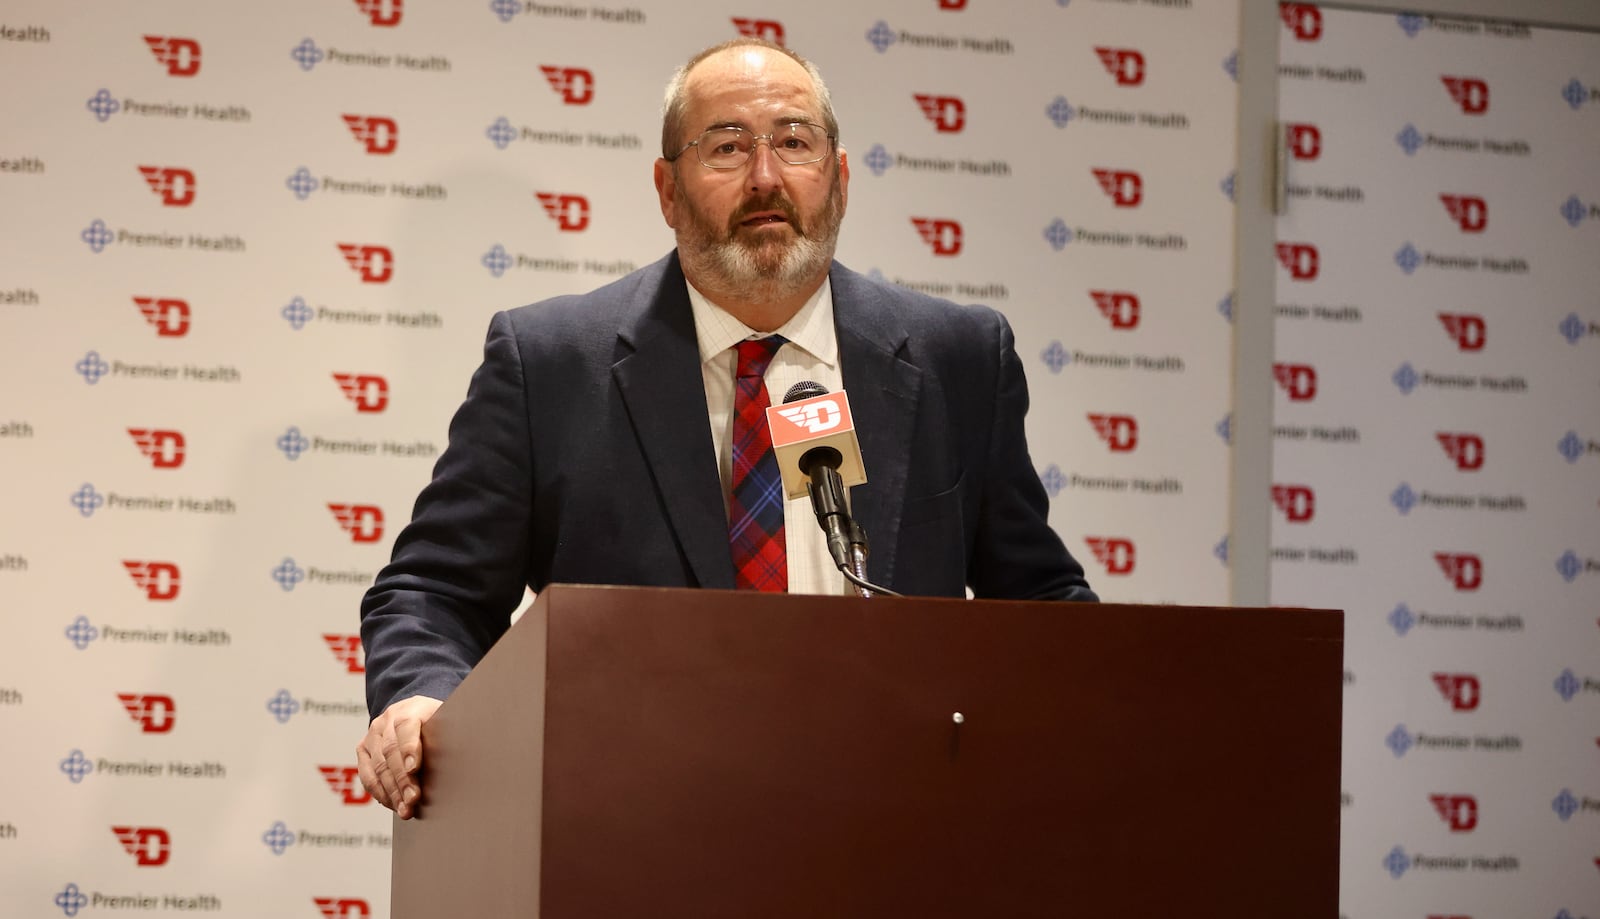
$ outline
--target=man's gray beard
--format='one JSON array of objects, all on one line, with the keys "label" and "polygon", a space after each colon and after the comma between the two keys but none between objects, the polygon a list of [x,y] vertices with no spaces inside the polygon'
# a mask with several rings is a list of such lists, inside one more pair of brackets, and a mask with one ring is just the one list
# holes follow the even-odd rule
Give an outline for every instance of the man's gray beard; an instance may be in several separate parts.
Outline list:
[{"label": "man's gray beard", "polygon": [[690,274],[710,293],[722,293],[747,300],[771,302],[810,292],[805,289],[828,269],[835,251],[841,222],[839,184],[836,176],[826,208],[815,216],[812,227],[790,226],[795,236],[785,243],[774,239],[754,246],[738,238],[736,229],[732,239],[717,231],[679,190],[678,204],[690,215],[689,225],[678,235],[679,256]]}]

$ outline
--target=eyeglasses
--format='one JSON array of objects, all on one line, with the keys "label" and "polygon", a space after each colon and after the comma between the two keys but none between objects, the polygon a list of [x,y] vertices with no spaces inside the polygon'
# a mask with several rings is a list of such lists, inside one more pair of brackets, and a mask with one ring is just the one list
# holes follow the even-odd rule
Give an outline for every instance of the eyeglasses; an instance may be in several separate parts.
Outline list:
[{"label": "eyeglasses", "polygon": [[765,140],[779,159],[788,165],[803,165],[817,162],[827,157],[836,138],[819,125],[801,122],[781,126],[770,134],[756,135],[742,128],[729,126],[712,128],[665,160],[674,162],[691,147],[695,147],[700,163],[712,169],[732,169],[744,165],[751,156],[758,142]]}]

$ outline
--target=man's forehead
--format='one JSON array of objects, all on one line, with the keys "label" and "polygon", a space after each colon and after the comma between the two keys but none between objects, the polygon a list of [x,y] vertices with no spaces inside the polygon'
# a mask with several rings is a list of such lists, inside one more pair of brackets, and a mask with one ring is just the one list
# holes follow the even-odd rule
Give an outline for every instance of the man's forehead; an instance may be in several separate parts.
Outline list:
[{"label": "man's forehead", "polygon": [[707,57],[689,73],[684,86],[686,106],[698,119],[715,121],[732,119],[732,112],[723,110],[759,104],[765,108],[775,106],[788,109],[777,120],[812,119],[819,115],[814,83],[809,73],[791,58],[760,47],[738,47]]}]

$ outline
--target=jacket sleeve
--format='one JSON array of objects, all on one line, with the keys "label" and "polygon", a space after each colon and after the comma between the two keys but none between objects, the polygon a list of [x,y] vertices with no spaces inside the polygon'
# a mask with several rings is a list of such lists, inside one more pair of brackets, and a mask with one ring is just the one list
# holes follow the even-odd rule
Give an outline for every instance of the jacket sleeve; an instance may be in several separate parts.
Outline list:
[{"label": "jacket sleeve", "polygon": [[416,503],[412,519],[397,538],[390,563],[381,571],[361,603],[361,634],[366,654],[367,704],[374,717],[394,701],[418,694],[445,699],[506,630],[528,582],[533,457],[525,375],[509,317],[501,312],[491,320],[482,363],[472,378],[467,396],[450,424],[448,445]]},{"label": "jacket sleeve", "polygon": [[997,345],[998,371],[984,477],[982,481],[976,537],[969,572],[969,584],[976,597],[1088,601],[1097,601],[1078,562],[1048,523],[1049,501],[1028,452],[1024,423],[1030,402],[1022,363],[1014,349],[1013,333],[1002,315],[990,312],[998,326]]}]

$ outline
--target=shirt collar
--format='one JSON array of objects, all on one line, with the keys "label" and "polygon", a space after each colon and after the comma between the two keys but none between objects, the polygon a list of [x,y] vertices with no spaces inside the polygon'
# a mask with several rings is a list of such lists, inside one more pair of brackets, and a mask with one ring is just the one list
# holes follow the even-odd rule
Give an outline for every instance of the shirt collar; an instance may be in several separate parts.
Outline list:
[{"label": "shirt collar", "polygon": [[692,284],[686,283],[691,304],[702,365],[709,362],[744,340],[765,338],[770,334],[778,334],[830,368],[837,365],[837,349],[830,278],[825,277],[823,283],[794,316],[774,333],[763,333],[752,330],[721,307],[712,302]]}]

